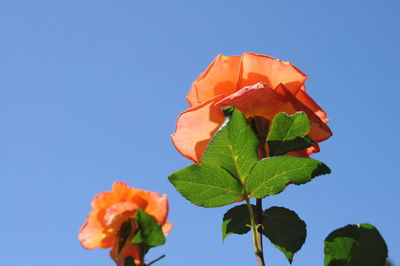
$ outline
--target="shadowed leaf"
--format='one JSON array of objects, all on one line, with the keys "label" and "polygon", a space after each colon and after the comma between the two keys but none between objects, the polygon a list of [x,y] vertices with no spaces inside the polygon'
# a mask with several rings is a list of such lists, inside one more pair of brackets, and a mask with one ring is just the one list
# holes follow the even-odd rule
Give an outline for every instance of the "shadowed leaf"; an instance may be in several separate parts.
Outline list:
[{"label": "shadowed leaf", "polygon": [[[224,240],[228,235],[235,234],[243,234],[248,233],[250,229],[249,225],[251,224],[250,218],[247,207],[244,203],[243,205],[236,206],[232,208],[225,213],[223,218],[222,231],[222,240]],[[254,204],[253,206],[252,204],[253,209],[255,208]]]},{"label": "shadowed leaf", "polygon": [[307,233],[306,224],[299,217],[296,213],[288,209],[281,207],[271,207],[264,212],[263,219],[263,233],[277,248],[283,252],[290,263],[292,263],[293,257],[296,252],[300,250],[305,241]]},{"label": "shadowed leaf", "polygon": [[325,246],[324,250],[325,254],[324,266],[385,266],[388,252],[386,244],[379,232],[375,227],[369,224],[360,224],[358,225],[348,225],[338,229],[329,234],[325,241]]},{"label": "shadowed leaf", "polygon": [[118,253],[121,251],[125,244],[127,240],[131,235],[132,231],[131,222],[129,221],[123,222],[118,233],[118,241],[119,239],[118,248]]}]

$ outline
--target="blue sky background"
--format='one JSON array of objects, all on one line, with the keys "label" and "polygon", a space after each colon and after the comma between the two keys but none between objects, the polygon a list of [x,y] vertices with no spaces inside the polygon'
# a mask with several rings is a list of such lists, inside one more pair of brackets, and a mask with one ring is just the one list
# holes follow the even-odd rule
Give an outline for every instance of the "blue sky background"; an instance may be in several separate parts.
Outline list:
[{"label": "blue sky background", "polygon": [[[243,51],[270,55],[293,63],[309,76],[307,83],[309,94],[327,111],[334,136],[321,145],[321,153],[315,156],[329,165],[333,171],[332,175],[320,177],[303,186],[291,186],[283,193],[263,201],[265,206],[284,206],[296,211],[308,225],[307,242],[295,256],[293,265],[306,266],[323,265],[323,240],[332,230],[350,223],[370,222],[376,225],[389,245],[390,256],[396,264],[400,264],[399,213],[400,192],[399,157],[399,62],[400,33],[399,2],[395,0],[329,1],[205,0],[201,1],[101,0],[20,0],[4,1],[0,2],[0,132],[1,220],[0,265],[59,266],[82,265],[113,266],[106,250],[86,251],[81,246],[76,236],[90,209],[90,202],[95,194],[110,189],[114,180],[122,180],[135,187],[167,194],[171,203],[169,220],[175,224],[166,245],[150,252],[149,259],[165,253],[168,257],[156,265],[255,265],[250,235],[229,237],[223,245],[220,231],[222,216],[229,207],[206,209],[194,206],[180,196],[166,178],[169,174],[191,163],[177,153],[170,141],[178,114],[187,108],[185,97],[192,82],[207,66],[217,54],[240,55]],[[283,255],[266,240],[265,252],[267,265],[288,265]]]}]

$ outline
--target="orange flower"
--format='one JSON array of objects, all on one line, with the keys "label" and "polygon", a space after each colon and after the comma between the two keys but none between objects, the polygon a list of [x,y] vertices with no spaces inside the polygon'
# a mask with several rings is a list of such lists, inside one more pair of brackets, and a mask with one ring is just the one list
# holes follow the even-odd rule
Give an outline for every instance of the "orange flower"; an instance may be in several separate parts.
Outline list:
[{"label": "orange flower", "polygon": [[[89,213],[88,217],[81,229],[78,237],[83,247],[90,250],[96,248],[112,248],[110,255],[119,266],[123,266],[126,257],[132,256],[138,266],[141,262],[141,258],[140,249],[137,245],[127,244],[119,251],[121,227],[124,223],[130,223],[133,232],[137,229],[137,225],[132,219],[139,207],[154,218],[162,228],[164,235],[168,234],[173,224],[166,222],[168,211],[168,203],[166,195],[161,195],[157,193],[137,189],[130,187],[125,182],[115,182],[112,187],[112,191],[103,192],[96,195],[92,202],[92,206],[93,210]],[[129,243],[133,236],[131,234],[125,243]]]},{"label": "orange flower", "polygon": [[223,123],[225,119],[221,108],[225,106],[233,106],[245,114],[247,118],[254,116],[261,116],[271,121],[277,113],[282,112],[292,114],[298,111],[304,111],[308,116],[312,125],[309,136],[316,144],[308,149],[295,153],[301,156],[306,156],[319,151],[318,142],[324,141],[332,135],[331,131],[327,125],[328,119],[325,112],[313,100],[305,91],[304,83],[307,76],[290,63],[281,61],[268,56],[250,53],[245,53],[241,56],[230,56],[218,55],[207,69],[193,83],[187,97],[190,108],[182,113],[177,120],[176,133],[172,135],[172,141],[179,152],[186,157],[198,163],[208,143],[214,134]]}]

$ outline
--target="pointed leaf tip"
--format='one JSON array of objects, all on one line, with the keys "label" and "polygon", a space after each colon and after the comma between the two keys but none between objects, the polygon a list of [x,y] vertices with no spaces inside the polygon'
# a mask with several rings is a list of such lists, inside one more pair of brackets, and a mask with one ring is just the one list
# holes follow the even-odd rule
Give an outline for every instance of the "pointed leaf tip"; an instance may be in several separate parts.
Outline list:
[{"label": "pointed leaf tip", "polygon": [[244,115],[239,111],[232,108],[231,115],[227,117],[227,121],[216,133],[209,143],[201,159],[202,164],[212,166],[220,166],[228,171],[239,180],[244,180],[247,176],[258,159],[257,154],[257,150],[259,142],[255,134],[248,123]]},{"label": "pointed leaf tip", "polygon": [[300,185],[308,182],[317,176],[330,173],[330,169],[323,163],[317,160],[310,158],[291,156],[281,156],[275,157],[267,158],[257,162],[247,179],[247,190],[250,194],[251,197],[258,198],[262,198],[282,192],[286,188],[288,183]]},{"label": "pointed leaf tip", "polygon": [[295,212],[285,208],[281,207],[271,207],[264,212],[263,217],[263,233],[278,249],[282,251],[290,263],[292,263],[294,254],[299,250],[300,250],[305,241],[307,233],[306,226],[305,222],[299,218],[299,217]]},{"label": "pointed leaf tip", "polygon": [[310,138],[306,136],[309,132],[311,128],[311,124],[307,116],[304,112],[298,112],[291,115],[281,112],[276,115],[273,120],[267,139],[268,147],[269,145],[270,156],[278,156],[286,154],[288,152],[302,150],[312,146],[313,142]]},{"label": "pointed leaf tip", "polygon": [[154,218],[145,212],[139,207],[134,219],[135,219],[138,225],[139,230],[131,241],[132,244],[144,244],[150,247],[154,247],[162,245],[165,243],[165,237],[163,233],[160,225],[156,222]]}]

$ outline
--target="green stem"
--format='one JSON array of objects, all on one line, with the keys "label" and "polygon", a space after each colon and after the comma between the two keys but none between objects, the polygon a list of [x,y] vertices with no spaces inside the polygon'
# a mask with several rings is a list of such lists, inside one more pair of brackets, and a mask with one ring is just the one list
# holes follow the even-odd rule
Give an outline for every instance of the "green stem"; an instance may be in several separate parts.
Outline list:
[{"label": "green stem", "polygon": [[260,244],[260,237],[258,233],[256,220],[253,209],[248,196],[246,196],[246,203],[249,213],[251,223],[251,227],[253,238],[253,242],[254,250],[258,266],[265,266],[265,264],[263,254],[262,247]]},{"label": "green stem", "polygon": [[[252,122],[252,127],[258,138],[260,142],[258,149],[258,159],[261,160],[268,157],[268,154],[265,148],[267,138],[269,131],[270,124],[269,120],[259,116],[254,116]],[[257,232],[254,234],[257,234],[257,241],[259,249],[261,250],[263,265],[265,264],[263,256],[263,248],[262,219],[263,215],[262,204],[262,199],[256,199],[255,216],[255,220]]]}]

